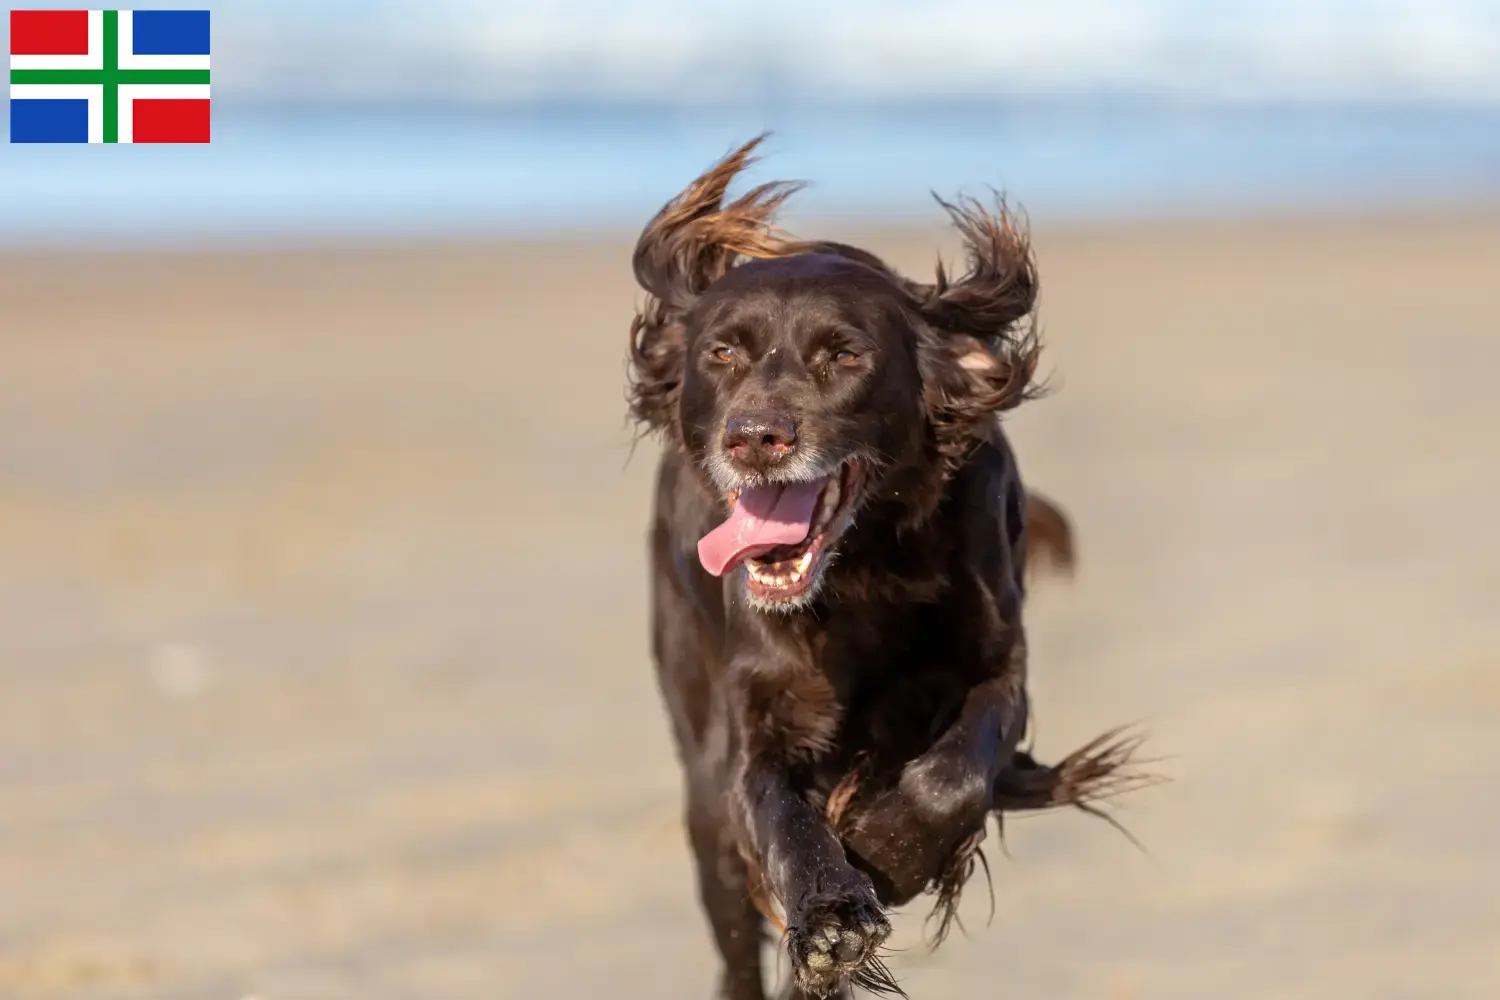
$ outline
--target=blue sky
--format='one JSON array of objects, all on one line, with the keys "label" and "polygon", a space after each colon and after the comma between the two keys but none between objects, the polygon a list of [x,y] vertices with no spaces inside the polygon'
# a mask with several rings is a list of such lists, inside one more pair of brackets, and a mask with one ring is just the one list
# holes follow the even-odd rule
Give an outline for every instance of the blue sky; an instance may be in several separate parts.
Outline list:
[{"label": "blue sky", "polygon": [[[660,102],[749,101],[780,95],[862,101],[917,97],[1054,98],[1105,91],[1202,100],[1413,101],[1500,104],[1500,0],[759,0],[219,0],[215,3],[215,97],[429,97],[516,102],[534,98],[643,99]],[[153,0],[156,6],[203,6],[202,1]]]},{"label": "blue sky", "polygon": [[504,98],[549,93],[683,100],[727,99],[776,90],[843,98],[984,95],[1017,98],[1119,89],[1177,97],[1237,99],[1377,99],[1400,93],[1420,99],[1500,102],[1500,3],[1495,0],[873,0],[761,0],[753,3],[704,0],[446,0],[415,2],[241,3],[261,23],[275,24],[277,6],[336,30],[357,9],[370,45],[417,75],[464,94]]}]

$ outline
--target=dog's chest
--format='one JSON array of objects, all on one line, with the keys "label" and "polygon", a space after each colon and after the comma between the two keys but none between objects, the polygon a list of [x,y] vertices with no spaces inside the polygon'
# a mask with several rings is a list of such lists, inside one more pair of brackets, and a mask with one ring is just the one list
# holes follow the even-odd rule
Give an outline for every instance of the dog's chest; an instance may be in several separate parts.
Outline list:
[{"label": "dog's chest", "polygon": [[856,759],[878,763],[908,760],[924,751],[956,715],[969,689],[981,680],[974,652],[961,630],[954,629],[941,609],[932,608],[889,623],[897,627],[886,629],[860,629],[851,634],[834,627],[814,649],[817,673],[828,680],[837,712],[837,723],[827,760],[831,772],[840,770]]}]

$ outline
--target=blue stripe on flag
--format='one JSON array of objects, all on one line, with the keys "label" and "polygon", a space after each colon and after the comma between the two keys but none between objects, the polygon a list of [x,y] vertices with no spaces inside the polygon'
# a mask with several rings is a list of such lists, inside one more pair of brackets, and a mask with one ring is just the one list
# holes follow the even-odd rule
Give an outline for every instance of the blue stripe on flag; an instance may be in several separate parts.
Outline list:
[{"label": "blue stripe on flag", "polygon": [[135,10],[132,16],[132,52],[136,55],[208,55],[210,51],[210,12],[206,10],[187,11],[165,10]]},{"label": "blue stripe on flag", "polygon": [[88,99],[27,99],[11,98],[10,103],[10,143],[88,143]]}]

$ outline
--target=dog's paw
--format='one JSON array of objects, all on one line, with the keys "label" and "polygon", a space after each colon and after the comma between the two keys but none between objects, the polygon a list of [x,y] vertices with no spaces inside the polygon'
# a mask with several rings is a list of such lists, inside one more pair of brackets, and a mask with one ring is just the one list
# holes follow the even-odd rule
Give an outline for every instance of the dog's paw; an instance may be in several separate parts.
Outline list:
[{"label": "dog's paw", "polygon": [[[866,882],[847,892],[820,894],[803,902],[788,928],[788,944],[794,975],[803,992],[825,998],[852,976],[856,977],[867,964],[875,964],[875,951],[890,934],[891,927],[871,889]],[[877,975],[885,977],[884,969],[880,968]]]}]

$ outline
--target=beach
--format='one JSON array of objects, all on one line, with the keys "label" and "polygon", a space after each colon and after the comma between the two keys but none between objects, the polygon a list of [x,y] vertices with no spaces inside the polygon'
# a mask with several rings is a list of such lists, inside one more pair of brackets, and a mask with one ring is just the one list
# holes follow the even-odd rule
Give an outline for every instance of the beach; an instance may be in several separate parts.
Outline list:
[{"label": "beach", "polygon": [[[634,442],[624,417],[624,345],[634,303],[629,231],[526,240],[334,245],[234,253],[0,253],[0,997],[16,1000],[461,1000],[532,996],[672,1000],[710,996],[717,970],[680,826],[679,777],[647,652],[644,554],[655,444]],[[988,844],[996,906],[973,884],[962,908],[967,929],[930,956],[922,944],[923,899],[898,918],[891,966],[912,997],[1491,999],[1500,993],[1500,789],[1500,531],[1496,428],[1500,428],[1500,210],[1436,214],[1036,226],[1050,395],[1008,418],[1027,482],[1066,506],[1079,533],[1078,577],[1037,583],[1028,610],[1037,756],[1053,760],[1116,724],[1140,722],[1167,783],[1119,801],[1117,815],[1146,850],[1078,812],[1019,817]],[[939,228],[843,228],[817,234],[864,244],[915,276],[956,247]]]}]

